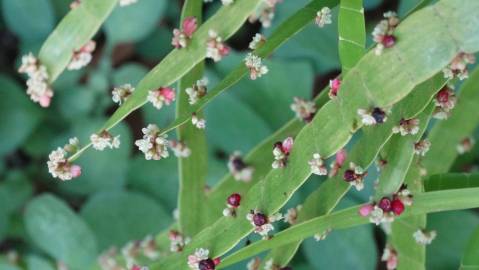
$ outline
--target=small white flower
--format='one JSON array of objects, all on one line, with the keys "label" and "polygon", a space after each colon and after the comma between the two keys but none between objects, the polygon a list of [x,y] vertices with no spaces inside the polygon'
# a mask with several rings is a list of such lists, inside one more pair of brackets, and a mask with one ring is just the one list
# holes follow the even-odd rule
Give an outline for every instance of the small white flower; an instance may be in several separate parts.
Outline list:
[{"label": "small white flower", "polygon": [[421,140],[414,144],[414,153],[421,156],[425,156],[425,154],[429,151],[431,144],[432,143],[428,140],[424,139],[425,140]]},{"label": "small white flower", "polygon": [[119,148],[120,144],[120,140],[119,139],[120,135],[113,137],[110,133],[106,131],[103,131],[99,134],[92,134],[90,137],[91,142],[94,149],[101,151],[108,147],[109,149]]},{"label": "small white flower", "polygon": [[185,237],[180,233],[177,231],[173,230],[169,232],[170,246],[170,251],[173,252],[181,252],[184,248],[191,240],[191,238],[187,237]]},{"label": "small white flower", "polygon": [[192,105],[196,104],[200,98],[204,97],[207,93],[207,89],[208,79],[206,78],[202,78],[204,79],[199,80],[191,87],[185,89],[186,92],[189,98],[189,104]]},{"label": "small white flower", "polygon": [[318,26],[322,28],[323,27],[327,24],[331,24],[332,22],[332,17],[330,8],[326,7],[324,7],[319,11],[318,10],[317,15],[315,21]]},{"label": "small white flower", "polygon": [[166,134],[162,135],[159,134],[160,130],[157,126],[153,124],[149,124],[147,127],[142,129],[143,134],[143,138],[135,141],[135,145],[138,146],[139,150],[144,153],[147,160],[159,160],[162,158],[168,158],[169,154],[168,150],[169,142]]},{"label": "small white flower", "polygon": [[268,238],[268,236],[269,232],[274,230],[274,225],[273,227],[272,223],[282,219],[282,215],[279,213],[272,215],[268,216],[259,212],[256,208],[255,210],[251,210],[250,213],[248,213],[246,217],[247,219],[255,229],[254,232],[260,235],[264,238]]},{"label": "small white flower", "polygon": [[381,260],[382,261],[386,262],[386,264],[387,270],[394,270],[397,268],[398,260],[397,252],[391,247],[389,245],[385,247]]},{"label": "small white flower", "polygon": [[330,234],[332,230],[330,228],[325,231],[321,233],[318,233],[314,235],[314,239],[317,241],[321,241],[325,239],[326,239],[326,237]]},{"label": "small white flower", "polygon": [[140,243],[140,247],[143,249],[143,253],[148,259],[153,260],[157,259],[160,255],[155,238],[151,235],[147,235]]},{"label": "small white flower", "polygon": [[406,119],[408,120],[402,119],[401,118],[399,126],[394,126],[392,130],[395,134],[400,132],[401,136],[405,136],[409,134],[414,135],[418,133],[419,131],[419,119],[415,118],[411,119]]},{"label": "small white flower", "polygon": [[220,61],[224,56],[228,55],[230,50],[228,46],[223,43],[223,39],[219,36],[217,32],[213,30],[209,30],[208,34],[209,36],[209,40],[207,41],[207,45],[206,58],[210,58],[214,60],[216,62]]},{"label": "small white flower", "polygon": [[315,103],[311,101],[307,101],[297,97],[294,97],[294,101],[293,102],[290,106],[291,110],[296,113],[295,114],[297,118],[306,122],[310,122],[314,116],[317,110],[316,104]]},{"label": "small white flower", "polygon": [[26,83],[27,87],[27,93],[33,101],[39,103],[43,107],[47,107],[50,105],[51,99],[53,95],[53,91],[50,86],[48,82],[49,77],[47,71],[46,67],[40,64],[37,58],[34,57],[32,53],[30,53],[22,57],[22,63],[18,71],[20,73],[28,74],[28,78]]},{"label": "small white flower", "polygon": [[253,14],[249,16],[249,22],[253,23],[259,20],[264,28],[266,28],[270,27],[274,18],[275,14],[276,5],[283,0],[265,0],[260,3],[260,4],[256,10]]},{"label": "small white flower", "polygon": [[257,80],[255,79],[259,78],[268,73],[268,67],[262,64],[262,59],[252,53],[248,53],[245,59],[245,64],[248,69],[249,69],[250,73],[250,78],[253,80]]},{"label": "small white flower", "polygon": [[147,98],[147,99],[155,108],[160,109],[165,105],[169,105],[174,101],[176,96],[175,93],[174,89],[167,87],[161,87],[158,89],[149,91]]},{"label": "small white flower", "polygon": [[196,128],[201,129],[205,129],[206,127],[206,120],[202,118],[199,118],[195,113],[192,117],[192,123]]},{"label": "small white flower", "polygon": [[63,181],[70,180],[77,177],[81,175],[81,167],[77,165],[74,165],[69,162],[67,158],[67,151],[63,148],[59,147],[55,150],[49,154],[49,159],[47,162],[49,172],[54,178],[58,178]]},{"label": "small white flower", "polygon": [[240,152],[236,151],[231,155],[230,155],[228,163],[228,168],[235,180],[239,181],[250,182],[252,178],[254,170],[253,166],[249,166],[242,160]]},{"label": "small white flower", "polygon": [[460,79],[461,80],[467,79],[468,78],[468,74],[467,65],[470,64],[474,64],[475,62],[475,57],[473,54],[465,53],[462,52],[457,55],[456,56],[447,67],[443,69],[443,73],[445,78],[449,79],[453,79],[456,77]]},{"label": "small white flower", "polygon": [[463,139],[457,146],[456,148],[458,153],[461,154],[463,154],[469,152],[473,149],[475,142],[474,138],[470,137],[466,137],[468,138]]},{"label": "small white flower", "polygon": [[140,241],[129,241],[121,250],[121,252],[128,268],[132,268],[136,263],[136,258],[140,255],[141,251]]},{"label": "small white flower", "polygon": [[222,4],[226,6],[233,4],[234,0],[221,0]]},{"label": "small white flower", "polygon": [[299,205],[293,208],[288,209],[285,215],[284,216],[284,222],[288,223],[292,225],[296,223],[297,221],[298,216],[298,212],[302,209],[302,205]]},{"label": "small white flower", "polygon": [[199,262],[201,262],[203,260],[207,260],[209,255],[209,251],[208,249],[200,248],[195,250],[195,253],[189,256],[188,257],[188,265],[191,269],[195,270],[199,270]]},{"label": "small white flower", "polygon": [[114,103],[118,103],[120,105],[126,101],[130,95],[134,92],[135,88],[133,88],[130,84],[126,84],[119,87],[115,87],[113,91],[112,92],[112,99]]},{"label": "small white flower", "polygon": [[433,231],[427,232],[423,230],[419,229],[413,235],[414,238],[417,243],[423,245],[427,245],[431,244],[434,239],[435,239],[437,235],[436,231]]},{"label": "small white flower", "polygon": [[138,2],[138,0],[120,0],[119,3],[120,6],[122,7],[130,5]]},{"label": "small white flower", "polygon": [[171,140],[169,143],[169,145],[173,151],[176,157],[183,158],[189,157],[191,155],[191,151],[187,146],[187,145],[182,142]]},{"label": "small white flower", "polygon": [[393,34],[395,29],[399,23],[399,19],[395,12],[389,12],[384,13],[384,19],[379,22],[374,29],[372,34],[374,42],[377,43],[374,51],[376,55],[381,55],[384,49],[394,46],[396,39]]},{"label": "small white flower", "polygon": [[90,40],[82,47],[78,50],[74,51],[72,58],[68,66],[67,67],[68,70],[77,70],[87,65],[91,62],[92,58],[92,54],[96,47],[96,42],[92,40]]},{"label": "small white flower", "polygon": [[264,266],[264,270],[277,270],[274,268],[276,268],[274,264],[273,263],[273,259],[270,259],[266,261]]},{"label": "small white flower", "polygon": [[248,262],[247,266],[247,270],[259,270],[259,268],[261,264],[260,258],[256,257],[252,259]]},{"label": "small white flower", "polygon": [[372,125],[384,123],[387,119],[387,117],[386,112],[381,109],[381,108],[376,107],[370,110],[362,109],[358,109],[358,111],[357,112],[361,119],[361,122],[366,126],[370,126]]},{"label": "small white flower", "polygon": [[367,110],[363,109],[358,109],[357,113],[361,118],[362,123],[367,126],[373,125],[377,123],[376,122],[374,118]]},{"label": "small white flower", "polygon": [[327,168],[324,163],[324,161],[321,157],[319,153],[314,153],[313,155],[313,159],[308,162],[308,163],[310,166],[312,173],[318,175],[327,175],[328,173]]},{"label": "small white flower", "polygon": [[258,48],[258,46],[266,41],[265,37],[261,34],[260,33],[256,33],[252,40],[249,44],[249,48],[252,50],[254,50]]}]

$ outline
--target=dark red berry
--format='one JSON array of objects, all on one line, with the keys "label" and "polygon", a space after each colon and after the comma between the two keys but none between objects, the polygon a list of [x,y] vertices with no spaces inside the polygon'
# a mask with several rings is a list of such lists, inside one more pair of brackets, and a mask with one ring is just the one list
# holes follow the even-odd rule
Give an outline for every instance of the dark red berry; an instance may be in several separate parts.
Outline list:
[{"label": "dark red berry", "polygon": [[393,47],[396,41],[396,38],[392,35],[387,35],[383,37],[382,44],[383,44],[385,48],[389,48]]},{"label": "dark red berry", "polygon": [[345,171],[343,176],[344,180],[348,182],[352,182],[352,181],[356,180],[356,175],[354,171],[355,170],[349,169]]},{"label": "dark red berry", "polygon": [[377,123],[383,123],[386,116],[385,112],[379,108],[374,108],[372,112],[372,117],[374,118]]},{"label": "dark red berry", "polygon": [[402,214],[405,208],[404,204],[403,203],[400,199],[394,199],[391,204],[391,210],[398,216]]},{"label": "dark red berry", "polygon": [[436,98],[440,103],[444,103],[448,102],[449,98],[449,93],[447,88],[443,88],[443,89],[439,91],[436,97]]},{"label": "dark red berry", "polygon": [[246,164],[244,162],[241,158],[242,157],[236,157],[232,160],[232,164],[235,170],[240,171],[244,169],[245,167],[246,169]]},{"label": "dark red berry", "polygon": [[255,225],[256,226],[260,226],[265,225],[268,221],[268,220],[267,216],[261,213],[257,213],[253,215],[253,222]]},{"label": "dark red berry", "polygon": [[200,270],[214,270],[216,265],[212,259],[208,258],[208,259],[203,260],[199,262],[198,266]]},{"label": "dark red berry", "polygon": [[380,208],[384,211],[387,212],[391,211],[391,200],[389,198],[385,197],[384,197],[379,201],[378,206]]},{"label": "dark red berry", "polygon": [[315,115],[315,113],[311,113],[311,114],[304,118],[303,119],[306,123],[310,123],[313,119]]},{"label": "dark red berry", "polygon": [[234,193],[229,196],[227,200],[228,205],[233,206],[231,207],[236,208],[240,206],[241,196],[240,194],[236,193]]}]

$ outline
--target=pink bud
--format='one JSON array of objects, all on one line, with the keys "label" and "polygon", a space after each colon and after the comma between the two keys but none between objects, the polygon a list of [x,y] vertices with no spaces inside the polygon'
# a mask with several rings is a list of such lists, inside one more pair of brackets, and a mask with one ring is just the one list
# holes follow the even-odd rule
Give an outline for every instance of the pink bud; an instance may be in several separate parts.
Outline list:
[{"label": "pink bud", "polygon": [[191,37],[196,30],[197,28],[197,21],[195,17],[187,17],[183,22],[182,26],[184,34],[189,38]]},{"label": "pink bud", "polygon": [[73,178],[79,177],[81,174],[81,167],[78,165],[72,165],[70,168],[70,173],[71,173]]},{"label": "pink bud", "polygon": [[331,95],[336,96],[337,96],[337,94],[339,90],[341,83],[342,82],[338,79],[333,79],[335,80],[330,80],[331,94]]},{"label": "pink bud", "polygon": [[213,261],[215,265],[216,266],[220,264],[221,262],[221,258],[217,257],[219,258],[215,258]]},{"label": "pink bud", "polygon": [[291,150],[293,145],[293,141],[294,142],[292,137],[289,137],[285,139],[282,143],[282,149],[283,153],[288,154]]},{"label": "pink bud", "polygon": [[132,270],[141,270],[141,268],[139,266],[135,265],[133,265],[131,269]]},{"label": "pink bud", "polygon": [[172,88],[166,87],[165,88],[161,88],[159,89],[160,95],[164,98],[166,103],[168,104],[175,100],[175,96],[176,96],[175,92]]},{"label": "pink bud", "polygon": [[227,56],[229,54],[230,50],[230,48],[228,46],[224,45],[225,46],[221,46],[223,47],[219,49],[220,55],[223,56]]},{"label": "pink bud", "polygon": [[359,210],[359,214],[364,217],[370,216],[368,215],[373,211],[374,207],[372,204],[365,204],[367,205],[363,205]]},{"label": "pink bud", "polygon": [[85,44],[80,50],[82,52],[88,53],[92,53],[95,50],[96,46],[96,42],[92,40],[91,40]]},{"label": "pink bud", "polygon": [[41,107],[45,107],[43,108],[49,107],[49,106],[51,102],[51,97],[47,95],[43,95],[45,96],[40,97],[39,103]]},{"label": "pink bud", "polygon": [[387,269],[389,270],[393,270],[397,268],[398,260],[396,255],[392,255],[394,256],[390,256],[390,257],[387,261]]},{"label": "pink bud", "polygon": [[339,150],[336,154],[336,164],[341,167],[345,161],[347,157],[347,153],[345,149],[343,149]]}]

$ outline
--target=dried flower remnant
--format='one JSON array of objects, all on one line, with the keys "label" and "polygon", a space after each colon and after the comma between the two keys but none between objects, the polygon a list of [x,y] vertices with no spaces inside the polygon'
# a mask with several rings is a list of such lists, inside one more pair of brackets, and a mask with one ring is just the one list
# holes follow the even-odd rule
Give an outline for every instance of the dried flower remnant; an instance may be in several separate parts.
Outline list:
[{"label": "dried flower remnant", "polygon": [[147,235],[140,243],[140,246],[142,249],[144,256],[151,260],[153,260],[157,259],[160,255],[155,238],[151,235]]},{"label": "dried flower remnant", "polygon": [[108,131],[104,130],[98,134],[93,134],[90,136],[90,140],[94,149],[101,151],[108,147],[109,149],[119,148],[120,144],[120,135],[113,137]]},{"label": "dried flower remnant", "polygon": [[475,62],[475,56],[472,54],[462,52],[455,56],[455,57],[447,67],[443,69],[443,73],[445,78],[448,79],[453,79],[457,77],[461,80],[468,78],[468,72],[467,65],[470,64],[474,64]]},{"label": "dried flower remnant", "polygon": [[53,151],[49,155],[49,161],[47,161],[47,164],[49,172],[54,178],[58,178],[63,181],[70,180],[77,177],[81,176],[81,168],[79,165],[71,164],[68,160],[67,154],[73,154],[77,152],[79,148],[79,142],[77,138],[71,138],[68,143],[63,148],[59,147]]},{"label": "dried flower remnant", "polygon": [[391,11],[384,13],[384,19],[380,21],[378,25],[374,29],[372,35],[374,40],[377,44],[375,48],[375,54],[380,56],[385,48],[390,48],[394,46],[396,42],[396,38],[393,34],[395,29],[399,23],[399,19],[396,13]]},{"label": "dried flower remnant", "polygon": [[474,138],[470,137],[468,137],[461,140],[461,141],[457,146],[456,148],[458,153],[461,154],[463,154],[469,152],[473,149],[475,142]]},{"label": "dried flower remnant", "polygon": [[142,129],[143,134],[143,138],[135,141],[135,145],[138,146],[139,150],[145,154],[146,160],[159,160],[162,158],[166,158],[169,156],[168,147],[169,143],[167,139],[167,134],[161,135],[158,126],[150,123],[147,127]]},{"label": "dried flower remnant", "polygon": [[187,147],[187,145],[181,141],[171,140],[169,141],[169,145],[173,152],[176,157],[181,158],[186,158],[190,156],[191,154],[191,149]]},{"label": "dried flower remnant", "polygon": [[73,0],[70,4],[69,8],[70,7],[71,10],[72,8],[72,10],[80,6],[81,2],[81,0]]},{"label": "dried flower remnant", "polygon": [[274,230],[274,225],[273,227],[272,223],[278,221],[282,218],[282,215],[279,213],[272,215],[268,216],[260,212],[259,210],[255,209],[256,210],[252,210],[248,213],[246,217],[253,227],[255,232],[263,237],[263,239],[267,239],[269,236],[268,237],[269,232]]},{"label": "dried flower remnant", "polygon": [[256,33],[252,40],[249,44],[249,49],[254,50],[255,50],[260,47],[260,46],[266,42],[266,38],[261,34],[260,33]]},{"label": "dried flower remnant", "polygon": [[114,103],[118,103],[120,105],[126,101],[129,97],[134,92],[135,88],[132,87],[131,84],[127,84],[117,87],[115,87],[112,92],[112,99]]},{"label": "dried flower remnant", "polygon": [[169,105],[174,101],[176,97],[175,90],[171,88],[167,87],[160,87],[159,89],[155,90],[149,91],[147,98],[148,101],[152,103],[152,104],[155,108],[160,109],[165,105]]},{"label": "dried flower remnant", "polygon": [[347,153],[345,149],[341,149],[336,153],[335,162],[331,163],[331,168],[329,176],[331,177],[336,176],[338,172],[341,168],[345,161],[347,157]]},{"label": "dried flower remnant", "polygon": [[446,86],[438,92],[434,100],[436,106],[435,110],[433,114],[433,117],[437,119],[446,119],[450,116],[450,111],[454,108],[457,101],[457,99],[454,91],[450,86]]},{"label": "dried flower remnant", "polygon": [[401,136],[405,136],[409,134],[414,135],[418,133],[419,131],[419,119],[415,118],[411,119],[401,119],[399,125],[393,127],[392,132],[396,134],[400,132]]},{"label": "dried flower remnant", "polygon": [[299,211],[301,210],[303,206],[302,205],[298,205],[298,206],[288,209],[285,215],[284,216],[284,222],[288,223],[291,225],[292,225],[296,224],[298,216]]},{"label": "dried flower remnant", "polygon": [[359,214],[364,217],[369,217],[370,222],[378,225],[384,223],[388,223],[393,222],[395,217],[401,215],[405,209],[405,206],[409,206],[412,205],[413,197],[410,192],[406,187],[407,186],[402,186],[400,190],[391,197],[383,197],[376,204],[375,202],[363,205],[359,210]]},{"label": "dried flower remnant", "polygon": [[22,59],[22,63],[18,70],[18,72],[23,74],[27,74],[28,78],[26,83],[27,87],[27,93],[33,101],[39,103],[43,107],[47,107],[50,105],[51,99],[53,96],[53,91],[50,86],[48,82],[49,77],[45,66],[40,64],[38,59],[31,53],[23,56]]},{"label": "dried flower remnant", "polygon": [[137,3],[139,1],[137,0],[120,0],[119,3],[120,6],[123,7],[133,4]]},{"label": "dried flower remnant", "polygon": [[315,23],[321,28],[323,28],[325,25],[333,23],[332,22],[332,18],[331,11],[329,7],[323,7],[322,9],[318,11],[315,19]]},{"label": "dried flower remnant", "polygon": [[173,31],[173,36],[171,44],[176,48],[178,49],[187,47],[189,41],[196,30],[197,28],[197,19],[194,17],[188,17],[183,20],[181,30],[176,28]]},{"label": "dried flower remnant", "polygon": [[259,20],[264,28],[268,28],[270,27],[275,15],[276,5],[281,2],[283,1],[281,0],[262,0],[255,12],[249,16],[249,22],[253,23]]},{"label": "dried flower remnant", "polygon": [[429,232],[425,230],[419,229],[413,235],[414,238],[417,243],[421,245],[427,245],[431,244],[434,239],[435,239],[437,235],[436,231],[429,231]]},{"label": "dried flower remnant", "polygon": [[98,263],[100,266],[102,270],[124,270],[124,269],[120,264],[117,259],[117,250],[114,246],[103,253],[98,257]]},{"label": "dried flower remnant", "polygon": [[96,47],[96,42],[92,40],[90,40],[82,47],[80,49],[73,52],[73,55],[71,60],[67,67],[68,70],[77,70],[82,68],[90,63],[92,59],[92,54]]},{"label": "dried flower remnant", "polygon": [[294,142],[292,137],[288,137],[282,142],[276,142],[274,145],[273,151],[274,161],[272,164],[272,168],[276,169],[278,168],[282,168],[286,166],[287,160],[291,150]]},{"label": "dried flower remnant", "polygon": [[317,110],[316,104],[312,101],[307,101],[303,99],[294,96],[294,100],[290,107],[293,112],[295,112],[296,117],[299,119],[304,121],[308,123],[311,122]]},{"label": "dried flower remnant", "polygon": [[207,93],[207,88],[208,80],[207,78],[203,78],[201,79],[196,81],[196,83],[191,87],[185,89],[186,92],[189,98],[189,104],[192,105],[197,104],[198,100],[205,96]]},{"label": "dried flower remnant", "polygon": [[247,266],[247,270],[259,270],[260,268],[261,262],[260,258],[256,257],[252,259],[248,262]]},{"label": "dried flower remnant", "polygon": [[310,165],[311,171],[313,174],[320,175],[327,175],[328,173],[327,168],[323,159],[319,153],[314,153],[313,155],[313,159],[312,159],[307,163]]},{"label": "dried flower remnant", "polygon": [[337,79],[330,80],[329,86],[330,84],[330,90],[328,94],[331,99],[332,99],[336,98],[340,88],[341,82],[341,80],[336,78]]},{"label": "dried flower remnant", "polygon": [[414,144],[414,153],[420,156],[425,156],[425,154],[429,151],[431,144],[431,143],[429,140],[425,139],[419,141]]},{"label": "dried flower remnant", "polygon": [[257,80],[255,79],[259,78],[268,73],[268,67],[263,64],[262,63],[262,59],[258,56],[252,53],[248,53],[244,61],[247,68],[249,69],[250,73],[250,78],[253,80]]},{"label": "dried flower remnant", "polygon": [[361,121],[364,125],[369,126],[383,123],[387,120],[387,116],[386,112],[382,109],[378,107],[374,108],[370,110],[360,109],[359,108],[357,112],[361,119]]},{"label": "dried flower remnant", "polygon": [[328,228],[330,229],[325,230],[324,232],[315,234],[313,237],[316,241],[321,241],[325,239],[326,239],[327,236],[331,233],[332,229]]},{"label": "dried flower remnant", "polygon": [[254,171],[253,167],[246,164],[238,151],[236,151],[229,157],[228,166],[229,172],[231,173],[235,180],[239,181],[250,182]]},{"label": "dried flower remnant", "polygon": [[205,129],[206,127],[206,120],[202,118],[200,118],[194,113],[192,116],[191,120],[193,125],[197,128],[200,129]]},{"label": "dried flower remnant", "polygon": [[140,241],[131,241],[126,244],[126,246],[125,244],[121,250],[122,255],[126,262],[127,267],[129,268],[136,264],[136,260],[141,254],[141,250]]},{"label": "dried flower remnant", "polygon": [[213,259],[209,258],[209,250],[202,248],[200,248],[195,250],[194,254],[188,256],[188,265],[190,269],[197,270],[214,270],[219,263],[220,263],[220,259],[219,258]]},{"label": "dried flower remnant", "polygon": [[230,50],[230,49],[225,43],[224,45],[223,39],[219,36],[217,32],[213,30],[209,30],[208,32],[209,38],[207,42],[207,45],[206,58],[209,58],[216,62],[220,61],[221,59],[229,54]]},{"label": "dried flower remnant", "polygon": [[225,6],[226,6],[230,5],[234,3],[234,0],[221,0],[222,4]]},{"label": "dried flower remnant", "polygon": [[345,170],[343,175],[343,179],[347,182],[351,184],[349,185],[355,186],[356,190],[361,191],[364,187],[364,178],[367,174],[367,173],[362,167],[358,166],[352,162],[350,162],[349,167],[349,169]]},{"label": "dried flower remnant", "polygon": [[240,206],[241,200],[241,195],[237,193],[233,193],[227,198],[226,202],[227,208],[226,207],[223,211],[223,216],[229,216],[236,217],[236,211],[239,206]]},{"label": "dried flower remnant", "polygon": [[173,252],[181,252],[184,248],[191,240],[191,238],[187,237],[186,237],[179,232],[175,230],[171,230],[168,235],[170,242],[170,251]]},{"label": "dried flower remnant", "polygon": [[383,254],[381,258],[381,261],[386,262],[386,264],[387,270],[393,270],[397,268],[398,262],[398,256],[396,250],[391,247],[390,245],[386,246],[383,252]]}]

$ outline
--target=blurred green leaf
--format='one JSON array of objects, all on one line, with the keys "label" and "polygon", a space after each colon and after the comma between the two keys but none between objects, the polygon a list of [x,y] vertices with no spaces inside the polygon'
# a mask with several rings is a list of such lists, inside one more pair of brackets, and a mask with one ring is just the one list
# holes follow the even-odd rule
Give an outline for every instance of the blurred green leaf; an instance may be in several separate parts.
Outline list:
[{"label": "blurred green leaf", "polygon": [[104,250],[113,245],[119,247],[132,240],[139,240],[150,234],[156,234],[167,227],[172,220],[169,214],[156,202],[152,199],[140,193],[121,191],[105,192],[93,195],[81,209],[81,215],[90,226],[97,238],[99,250]]},{"label": "blurred green leaf", "polygon": [[85,222],[70,209],[64,202],[50,194],[43,194],[30,201],[25,212],[25,220],[28,233],[34,243],[45,252],[57,260],[62,261],[74,270],[79,270],[88,269],[95,261],[98,252],[95,238],[92,232]]},{"label": "blurred green leaf", "polygon": [[55,270],[55,269],[51,263],[46,259],[40,256],[36,255],[28,255],[25,260],[26,261],[27,269],[30,270]]},{"label": "blurred green leaf", "polygon": [[475,270],[479,269],[479,227],[476,227],[475,231],[473,233],[469,239],[468,244],[466,250],[462,259],[460,270]]},{"label": "blurred green leaf", "polygon": [[43,39],[54,29],[55,18],[52,6],[49,0],[3,0],[2,5],[3,16],[9,29],[21,38],[25,40],[38,40]]},{"label": "blurred green leaf", "polygon": [[135,45],[137,53],[149,61],[157,61],[161,59],[169,53],[172,49],[171,40],[173,36],[171,30],[164,27],[165,26],[159,26],[161,27],[150,34],[150,35]]},{"label": "blurred green leaf", "polygon": [[19,210],[27,200],[33,194],[33,189],[29,180],[25,174],[21,171],[10,171],[5,178],[3,182],[0,182],[0,208],[5,209],[7,213],[14,211]]},{"label": "blurred green leaf", "polygon": [[8,264],[4,262],[0,262],[0,270],[22,270],[19,267]]},{"label": "blurred green leaf", "polygon": [[114,71],[112,79],[114,87],[115,86],[119,86],[125,84],[130,84],[133,86],[137,84],[148,72],[147,68],[141,65],[134,63],[128,63],[123,65]]},{"label": "blurred green leaf", "polygon": [[96,93],[90,88],[82,86],[75,87],[71,87],[62,91],[58,93],[57,99],[54,100],[55,103],[59,108],[60,115],[66,119],[72,121],[76,121],[85,117],[92,111],[96,104]]},{"label": "blurred green leaf", "polygon": [[450,189],[454,189],[474,187],[479,187],[479,174],[477,173],[470,174],[462,173],[447,173],[441,174],[433,175],[427,178],[425,182],[425,187],[426,191],[430,191]]},{"label": "blurred green leaf", "polygon": [[114,44],[121,42],[133,42],[141,40],[150,34],[159,23],[159,20],[164,13],[167,5],[167,0],[142,0],[134,4],[127,6],[116,8],[105,22],[104,27],[110,43]]},{"label": "blurred green leaf", "polygon": [[24,142],[39,122],[42,117],[43,112],[34,105],[28,98],[16,82],[0,74],[0,156],[3,156],[14,150]]},{"label": "blurred green leaf", "polygon": [[343,76],[354,66],[365,53],[365,47],[366,39],[363,0],[341,0],[340,5],[338,19],[339,45],[338,49],[342,67]]},{"label": "blurred green leaf", "polygon": [[449,212],[433,214],[428,216],[428,230],[437,230],[437,238],[427,247],[427,269],[444,270],[457,269],[460,264],[461,259],[471,235],[479,223],[479,219],[478,215],[470,211],[458,211],[454,212]]}]

